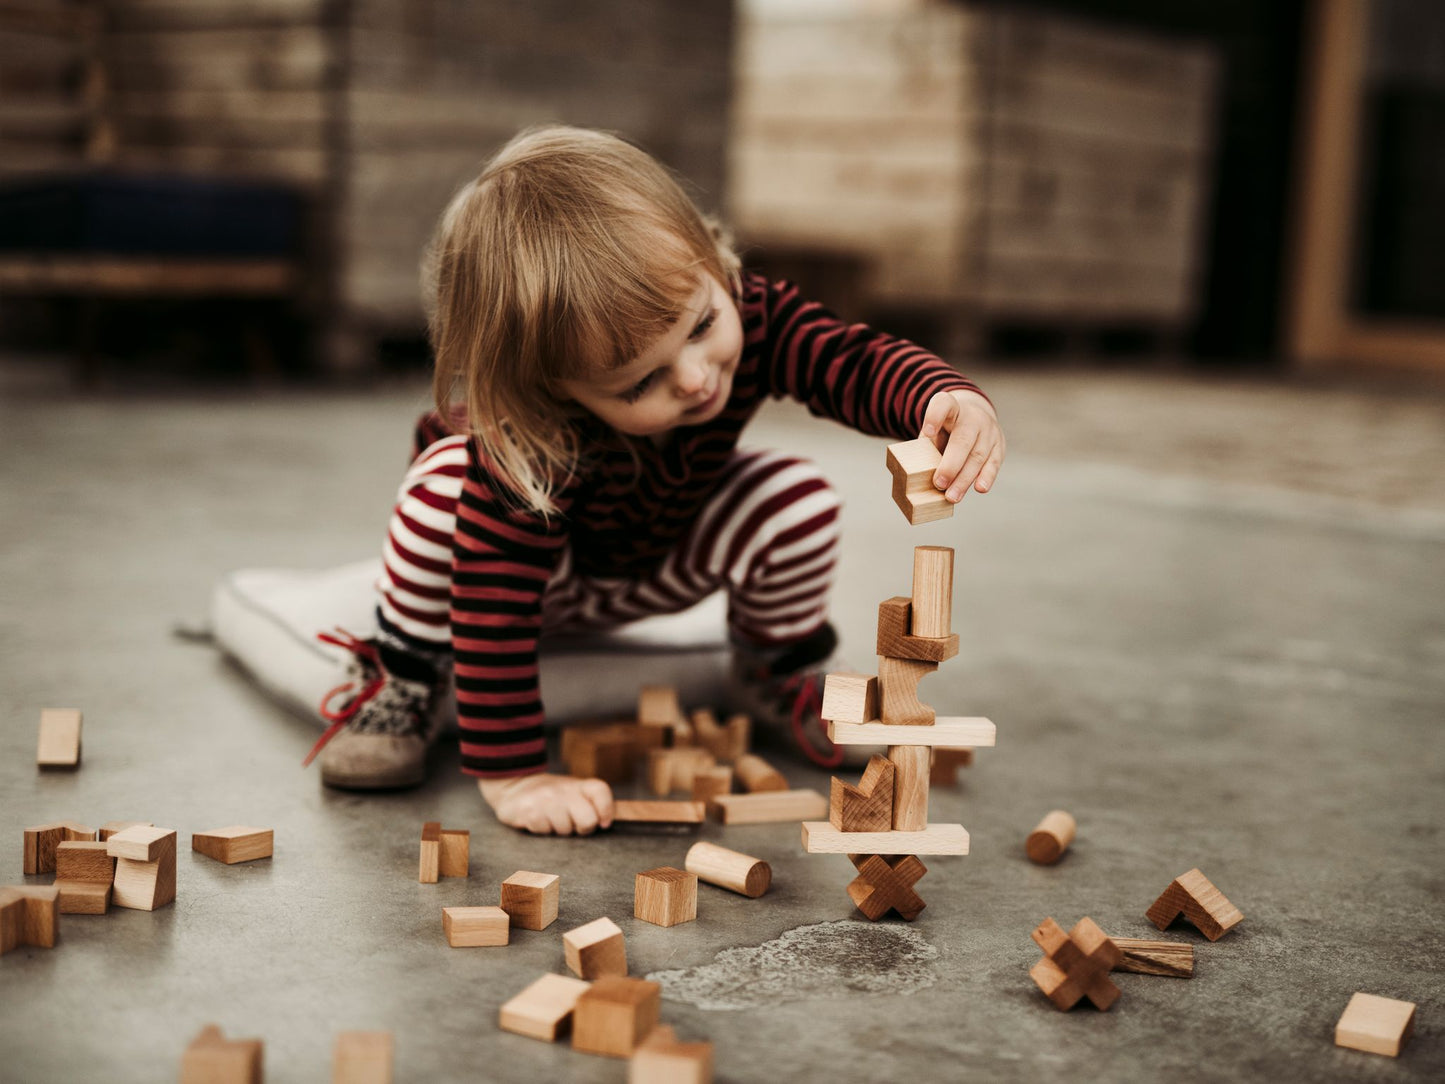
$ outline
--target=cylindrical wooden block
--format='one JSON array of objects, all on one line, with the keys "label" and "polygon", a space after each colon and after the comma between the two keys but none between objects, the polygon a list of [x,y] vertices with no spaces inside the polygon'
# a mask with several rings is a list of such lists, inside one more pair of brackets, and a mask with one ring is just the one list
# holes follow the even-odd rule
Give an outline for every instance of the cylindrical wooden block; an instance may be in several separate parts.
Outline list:
[{"label": "cylindrical wooden block", "polygon": [[894,801],[892,826],[895,831],[923,831],[928,825],[928,798],[930,775],[930,749],[926,746],[889,746],[888,755],[895,767],[894,780]]},{"label": "cylindrical wooden block", "polygon": [[1030,860],[1038,864],[1050,864],[1058,860],[1075,837],[1076,825],[1074,818],[1064,810],[1053,810],[1047,814],[1026,839],[1026,851]]},{"label": "cylindrical wooden block", "polygon": [[745,754],[737,759],[734,765],[735,776],[746,791],[750,793],[762,791],[785,791],[789,789],[787,781],[779,772],[760,757],[753,754]]},{"label": "cylindrical wooden block", "polygon": [[754,898],[760,897],[768,890],[771,880],[771,867],[766,862],[714,844],[700,841],[691,847],[685,859],[685,869],[703,881]]},{"label": "cylindrical wooden block", "polygon": [[951,547],[915,546],[912,589],[911,634],[920,637],[945,637],[950,635],[954,552]]}]

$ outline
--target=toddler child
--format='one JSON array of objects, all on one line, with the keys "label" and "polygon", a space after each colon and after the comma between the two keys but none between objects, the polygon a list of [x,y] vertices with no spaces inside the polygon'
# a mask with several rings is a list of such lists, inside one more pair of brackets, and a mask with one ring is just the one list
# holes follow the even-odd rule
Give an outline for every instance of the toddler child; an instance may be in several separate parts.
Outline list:
[{"label": "toddler child", "polygon": [[742,430],[766,397],[791,396],[810,410],[873,436],[933,439],[944,455],[934,482],[952,500],[992,487],[1006,447],[993,407],[971,382],[917,345],[838,319],[785,284],[743,272],[725,239],[659,163],[618,137],[577,128],[549,127],[516,136],[455,199],[442,216],[428,259],[436,411],[421,420],[385,547],[377,639],[332,638],[356,653],[361,678],[322,707],[333,724],[319,744],[323,781],[352,789],[419,784],[438,726],[437,691],[453,673],[462,765],[502,823],[540,833],[587,833],[612,821],[612,794],[604,782],[546,774],[544,711],[538,691],[537,638],[552,632],[604,629],[648,615],[683,610],[716,590],[725,590],[738,687],[757,724],[787,727],[803,754],[830,766],[839,760],[818,719],[821,683],[836,638],[826,616],[838,540],[838,498],[817,468],[803,459],[737,446]]}]

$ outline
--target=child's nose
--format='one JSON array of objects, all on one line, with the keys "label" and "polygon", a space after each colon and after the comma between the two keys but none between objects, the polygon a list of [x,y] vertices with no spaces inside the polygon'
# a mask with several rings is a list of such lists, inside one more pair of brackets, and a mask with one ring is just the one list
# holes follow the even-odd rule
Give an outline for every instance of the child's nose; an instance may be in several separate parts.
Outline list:
[{"label": "child's nose", "polygon": [[693,357],[681,359],[678,364],[677,375],[677,386],[680,393],[685,396],[691,396],[704,389],[707,382],[707,368],[700,358]]}]

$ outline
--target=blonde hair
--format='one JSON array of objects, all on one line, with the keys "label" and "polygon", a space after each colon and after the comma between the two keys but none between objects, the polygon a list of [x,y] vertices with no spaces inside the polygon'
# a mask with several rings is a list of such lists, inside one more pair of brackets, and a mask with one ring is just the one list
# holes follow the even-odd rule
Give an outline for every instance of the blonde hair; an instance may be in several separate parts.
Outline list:
[{"label": "blonde hair", "polygon": [[721,228],[701,214],[667,169],[641,150],[610,134],[558,125],[525,131],[507,143],[445,209],[429,248],[423,270],[435,362],[434,394],[440,415],[455,425],[457,407],[465,407],[465,426],[519,502],[547,516],[555,512],[554,494],[578,469],[577,408],[562,399],[559,382],[609,372],[637,358],[676,322],[704,274],[739,293],[738,260]]}]

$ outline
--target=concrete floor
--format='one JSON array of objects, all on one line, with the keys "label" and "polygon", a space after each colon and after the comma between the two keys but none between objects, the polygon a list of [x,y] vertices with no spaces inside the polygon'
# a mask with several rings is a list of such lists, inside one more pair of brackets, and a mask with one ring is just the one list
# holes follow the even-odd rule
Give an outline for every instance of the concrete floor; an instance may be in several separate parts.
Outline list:
[{"label": "concrete floor", "polygon": [[[1442,399],[1066,373],[990,379],[1013,439],[1001,486],[944,524],[910,530],[889,504],[880,444],[780,407],[759,421],[754,440],[804,450],[825,464],[847,498],[845,555],[835,613],[849,657],[868,666],[876,601],[907,590],[912,544],[951,543],[960,555],[954,614],[964,651],[921,688],[942,712],[993,717],[999,737],[953,789],[934,793],[933,820],[962,820],[973,836],[970,857],[932,860],[919,888],[929,907],[915,924],[855,922],[846,858],[802,855],[796,826],[704,827],[699,835],[769,859],[776,888],[758,902],[702,886],[698,922],[663,930],[631,919],[632,873],[682,861],[690,836],[613,834],[583,841],[530,838],[498,827],[446,755],[421,791],[366,797],[329,792],[298,765],[316,732],[276,709],[208,649],[171,638],[172,622],[199,618],[218,575],[244,565],[328,566],[372,554],[400,471],[420,387],[347,395],[75,398],[25,381],[0,394],[0,761],[0,884],[21,882],[20,828],[55,819],[145,819],[189,833],[234,822],[275,827],[275,858],[231,868],[182,852],[174,907],[65,918],[55,950],[21,949],[0,960],[0,1078],[8,1082],[173,1079],[183,1047],[206,1021],[265,1041],[268,1080],[324,1080],[337,1031],[394,1030],[398,1080],[622,1081],[625,1065],[498,1032],[496,1007],[542,971],[562,969],[561,931],[607,913],[624,928],[634,974],[664,973],[663,1017],[684,1035],[716,1042],[718,1080],[1439,1080],[1445,1073],[1445,836],[1445,498],[1440,489]],[[1196,943],[1197,976],[1188,981],[1123,974],[1113,1010],[1057,1013],[1031,985],[1032,927],[1050,914],[1066,926],[1087,914],[1118,936],[1153,936],[1142,913],[1170,878],[1199,865],[1247,917],[1217,944],[1179,927],[1167,935]],[[449,950],[440,934],[441,905],[495,902],[499,880],[520,867],[562,874],[562,916],[550,931],[517,934],[507,949]],[[1334,1048],[1332,1026],[1355,989],[1419,1002],[1418,1032],[1398,1061]],[[427,818],[473,830],[471,879],[426,886],[415,883],[417,830]],[[85,766],[76,774],[38,774],[33,764],[35,721],[43,705],[85,710]],[[1023,857],[1023,836],[1050,807],[1073,811],[1080,836],[1057,867],[1035,868]],[[1385,461],[1396,486],[1318,484]],[[827,774],[787,764],[793,783],[826,789]],[[1394,435],[1388,456],[1368,454],[1381,434]]]}]

